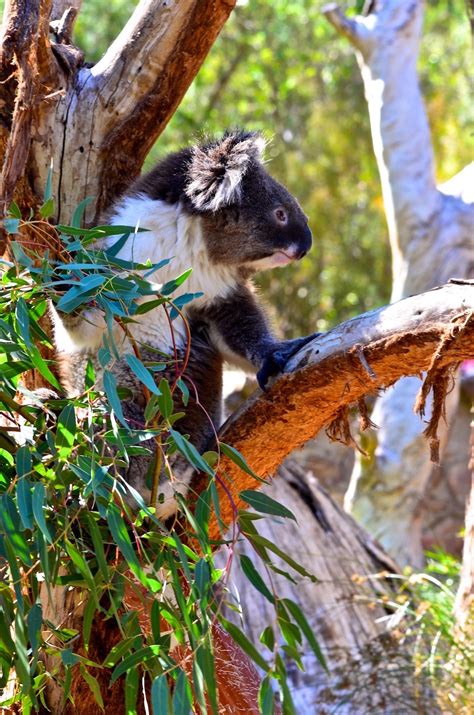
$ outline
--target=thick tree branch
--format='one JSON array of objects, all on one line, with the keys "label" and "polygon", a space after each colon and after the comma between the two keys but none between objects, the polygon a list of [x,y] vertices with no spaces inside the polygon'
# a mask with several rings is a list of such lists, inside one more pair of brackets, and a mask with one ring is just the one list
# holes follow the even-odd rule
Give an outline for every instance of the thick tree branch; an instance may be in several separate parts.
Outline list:
[{"label": "thick tree branch", "polygon": [[[103,111],[103,143],[100,149],[109,155],[100,180],[99,212],[130,180],[131,158],[133,157],[133,176],[136,172],[136,156],[140,157],[140,165],[156,139],[170,119],[235,5],[236,0],[212,0],[206,3],[199,0],[184,0],[178,3],[170,3],[163,0],[141,0],[124,29],[101,60],[91,70],[93,93],[98,93]],[[115,167],[110,171],[110,162]]]},{"label": "thick tree branch", "polygon": [[[291,451],[303,444],[350,406],[407,375],[416,375],[429,368],[437,354],[437,370],[472,356],[474,349],[474,287],[472,283],[450,284],[362,315],[338,326],[321,338],[316,339],[296,355],[287,366],[288,373],[278,379],[264,394],[257,393],[222,427],[221,438],[241,451],[254,471],[262,478],[272,475]],[[229,500],[228,491],[237,509],[245,507],[237,495],[245,488],[258,488],[258,484],[226,458],[222,458],[219,473],[223,483],[217,485],[221,501],[221,515],[225,523],[232,522],[233,506]],[[206,479],[198,477],[195,486],[198,491],[203,488]],[[215,523],[212,532],[217,535]]]}]

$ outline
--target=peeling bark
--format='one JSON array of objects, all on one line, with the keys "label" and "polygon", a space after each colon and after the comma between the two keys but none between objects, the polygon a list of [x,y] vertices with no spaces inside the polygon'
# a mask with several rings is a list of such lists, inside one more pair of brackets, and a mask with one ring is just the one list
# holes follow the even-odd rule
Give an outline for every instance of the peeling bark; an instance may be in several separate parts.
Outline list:
[{"label": "peeling bark", "polygon": [[[366,396],[394,383],[403,376],[417,374],[429,369],[438,346],[446,335],[452,335],[437,363],[439,368],[462,361],[474,352],[474,284],[447,285],[362,315],[345,323],[310,343],[288,362],[286,374],[281,377],[264,393],[257,392],[227,422],[221,431],[221,438],[241,451],[254,471],[262,478],[268,478],[290,453],[332,422],[340,410],[355,404]],[[232,522],[235,508],[245,508],[238,495],[242,489],[258,487],[254,480],[227,459],[222,457],[219,473],[222,481],[217,486],[220,498],[221,517],[226,525]],[[205,486],[205,479],[201,476],[194,485],[197,492]],[[219,534],[215,522],[211,530],[214,537]]]},{"label": "peeling bark", "polygon": [[[392,253],[393,286],[392,301],[425,290],[455,277],[472,277],[474,273],[474,246],[472,239],[474,208],[472,192],[474,165],[467,167],[449,182],[437,188],[431,137],[416,70],[423,17],[423,0],[382,0],[370,4],[368,16],[348,19],[335,4],[327,5],[323,12],[338,32],[349,40],[354,47],[363,80],[368,107],[374,151],[379,169]],[[410,378],[399,382],[376,402],[373,420],[381,427],[373,437],[374,443],[370,460],[357,459],[345,505],[384,545],[401,563],[422,564],[420,501],[434,468],[425,449],[421,423],[410,414],[410,407],[420,386],[418,378]],[[450,395],[447,409],[448,426],[458,409],[459,391],[457,385]],[[447,425],[440,429],[440,451],[441,457],[448,438]]]}]

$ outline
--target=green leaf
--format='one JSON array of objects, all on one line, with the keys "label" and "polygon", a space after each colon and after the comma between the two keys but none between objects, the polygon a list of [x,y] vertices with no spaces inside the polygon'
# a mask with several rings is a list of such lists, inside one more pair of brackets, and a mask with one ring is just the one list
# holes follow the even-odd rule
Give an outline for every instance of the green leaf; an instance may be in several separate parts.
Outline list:
[{"label": "green leaf", "polygon": [[251,469],[243,456],[233,447],[223,442],[219,442],[219,446],[222,453],[226,456],[235,464],[239,467],[245,472],[259,481],[265,483],[265,481],[260,477]]},{"label": "green leaf", "polygon": [[31,474],[32,466],[32,460],[31,456],[30,449],[27,445],[22,445],[18,450],[16,456],[16,468],[18,476],[21,477]]},{"label": "green leaf", "polygon": [[153,393],[158,396],[162,393],[159,390],[151,373],[135,355],[127,354],[125,357],[126,362],[132,371],[145,386]]},{"label": "green leaf", "polygon": [[223,617],[219,615],[219,621],[232,638],[256,664],[266,672],[268,671],[268,664],[255,647],[238,627]]},{"label": "green leaf", "polygon": [[69,649],[65,649],[60,651],[61,660],[65,666],[72,666],[76,664],[76,663],[80,661],[80,656],[74,653]]},{"label": "green leaf", "polygon": [[58,310],[65,313],[69,313],[82,304],[87,302],[87,300],[107,279],[105,275],[99,274],[91,274],[82,279],[81,281],[74,285],[61,297],[56,306]]},{"label": "green leaf", "polygon": [[16,218],[6,218],[3,220],[3,224],[5,231],[9,234],[13,234],[18,233],[18,231],[20,223],[20,219]]},{"label": "green leaf", "polygon": [[15,201],[12,201],[9,207],[8,211],[9,215],[18,219],[21,219],[22,217],[21,211]]},{"label": "green leaf", "polygon": [[161,649],[161,645],[151,645],[140,649],[123,660],[114,670],[111,677],[111,684],[115,682],[118,678],[132,668],[135,668],[139,665],[152,659],[156,658],[159,656]]},{"label": "green leaf", "polygon": [[248,540],[256,546],[256,548],[262,547],[271,551],[280,557],[285,562],[292,567],[295,571],[301,575],[309,578],[313,582],[317,582],[318,579],[312,574],[305,569],[302,565],[297,562],[270,540],[256,533],[248,533],[246,529],[245,530]]},{"label": "green leaf", "polygon": [[[33,261],[24,251],[21,245],[18,241],[12,241],[11,246],[12,252],[17,262],[22,266],[30,269],[33,265]],[[8,230],[6,227],[5,225],[5,229]]]},{"label": "green leaf", "polygon": [[16,675],[22,686],[23,693],[27,693],[31,686],[30,668],[28,654],[24,620],[23,615],[19,609],[15,612],[15,640],[16,652],[15,663]]},{"label": "green leaf", "polygon": [[44,218],[48,218],[49,217],[54,213],[55,207],[54,201],[52,197],[50,197],[43,203],[39,210],[40,215]]},{"label": "green leaf", "polygon": [[296,518],[292,512],[286,507],[265,494],[261,492],[253,490],[245,490],[239,493],[240,498],[254,508],[258,512],[270,514],[292,519],[296,522]]},{"label": "green leaf", "polygon": [[186,384],[182,378],[179,378],[176,384],[182,393],[182,398],[183,404],[185,407],[188,405],[190,393],[189,394],[189,389]]},{"label": "green leaf", "polygon": [[271,687],[270,679],[267,677],[262,680],[260,686],[258,696],[258,703],[260,711],[262,715],[274,715],[274,695],[273,691]]},{"label": "green leaf", "polygon": [[298,605],[291,599],[286,598],[281,600],[281,602],[290,613],[298,625],[305,636],[319,662],[326,671],[328,671],[327,663],[311,627],[308,622],[305,616]]},{"label": "green leaf", "polygon": [[117,418],[128,431],[130,428],[124,417],[120,400],[118,396],[116,380],[114,375],[110,371],[105,369],[103,376],[103,380],[104,390],[111,406]]},{"label": "green leaf", "polygon": [[104,668],[111,668],[127,653],[131,650],[134,651],[141,646],[141,636],[133,636],[127,638],[127,637],[120,641],[110,651],[103,663]]},{"label": "green leaf", "polygon": [[97,599],[92,597],[88,598],[83,614],[82,629],[82,637],[86,653],[88,652],[89,646],[90,636],[93,622],[95,614],[97,611]]},{"label": "green leaf", "polygon": [[65,539],[64,543],[66,551],[74,565],[79,571],[88,585],[91,598],[94,598],[97,608],[99,604],[98,602],[97,591],[94,578],[86,561],[83,556],[69,540]]},{"label": "green leaf", "polygon": [[167,715],[170,711],[170,697],[168,684],[166,675],[163,674],[156,677],[153,681],[151,691],[151,696],[153,715]]},{"label": "green leaf", "polygon": [[73,403],[68,403],[63,409],[59,415],[57,424],[55,445],[59,448],[62,447],[67,447],[72,448],[75,441],[77,427],[76,424],[75,409]]},{"label": "green leaf", "polygon": [[109,571],[105,555],[102,537],[98,526],[93,516],[90,512],[86,511],[83,515],[87,522],[89,530],[89,533],[92,538],[94,548],[94,552],[104,583],[108,582],[110,578]]},{"label": "green leaf", "polygon": [[195,567],[195,583],[196,587],[201,599],[207,597],[211,585],[210,576],[209,565],[206,560],[201,558],[198,562]]},{"label": "green leaf", "polygon": [[124,521],[121,516],[116,506],[113,505],[108,508],[107,519],[110,530],[115,542],[125,558],[131,570],[144,585],[147,586],[147,580],[133,547]]},{"label": "green leaf", "polygon": [[49,368],[46,362],[42,357],[37,348],[33,346],[33,349],[30,350],[30,357],[34,366],[49,383],[62,392],[61,386],[56,378]]},{"label": "green leaf", "polygon": [[53,163],[52,158],[50,164],[48,171],[45,188],[44,195],[44,202],[47,202],[52,196],[52,187],[53,167]]},{"label": "green leaf", "polygon": [[25,477],[21,477],[18,482],[17,487],[17,504],[20,518],[25,529],[33,529],[33,519],[32,496],[32,483]]},{"label": "green leaf", "polygon": [[172,708],[173,715],[190,715],[191,709],[192,694],[190,685],[185,672],[181,669],[178,674],[172,701]]},{"label": "green leaf", "polygon": [[27,616],[28,637],[34,652],[38,649],[39,641],[38,635],[39,636],[41,631],[43,615],[41,606],[39,603],[35,603],[30,609]]},{"label": "green leaf", "polygon": [[81,201],[74,210],[73,215],[71,221],[71,227],[79,228],[81,225],[83,215],[88,205],[94,200],[93,197],[87,197]]},{"label": "green leaf", "polygon": [[46,540],[51,544],[54,542],[45,519],[44,508],[46,494],[44,485],[40,482],[35,484],[33,491],[32,505],[34,518]]},{"label": "green leaf", "polygon": [[241,566],[244,573],[248,579],[254,586],[270,603],[274,604],[275,600],[273,595],[268,588],[248,556],[242,554],[240,557]]},{"label": "green leaf", "polygon": [[20,298],[17,303],[15,314],[21,336],[25,343],[28,348],[31,348],[32,346],[30,335],[30,322],[29,318],[28,309],[25,302],[23,298]]},{"label": "green leaf", "polygon": [[167,379],[163,378],[160,380],[159,389],[160,395],[158,398],[158,403],[162,417],[166,420],[172,415],[173,409],[173,399],[169,384]]},{"label": "green leaf", "polygon": [[260,635],[259,640],[263,644],[272,652],[274,651],[275,643],[275,637],[273,629],[271,626],[267,626]]},{"label": "green leaf", "polygon": [[31,566],[32,562],[31,558],[30,547],[21,529],[20,522],[20,518],[12,498],[9,494],[3,494],[1,498],[0,507],[0,525],[4,533],[7,534],[16,554],[27,567]]},{"label": "green leaf", "polygon": [[181,285],[182,285],[191,274],[193,269],[189,268],[176,278],[166,283],[161,287],[160,292],[163,295],[168,295],[172,293]]},{"label": "green leaf", "polygon": [[87,684],[93,695],[96,702],[101,709],[105,712],[104,704],[101,692],[100,686],[97,680],[85,667],[86,666],[81,665],[80,670],[82,676]]},{"label": "green leaf", "polygon": [[87,362],[85,373],[85,389],[87,390],[93,388],[95,384],[95,374],[94,365],[90,357]]},{"label": "green leaf", "polygon": [[214,476],[214,472],[205,461],[195,447],[179,433],[172,429],[170,429],[170,435],[180,453],[194,466],[201,471],[203,471],[213,478]]},{"label": "green leaf", "polygon": [[137,711],[137,702],[140,670],[136,668],[127,671],[125,681],[125,715],[136,715]]}]

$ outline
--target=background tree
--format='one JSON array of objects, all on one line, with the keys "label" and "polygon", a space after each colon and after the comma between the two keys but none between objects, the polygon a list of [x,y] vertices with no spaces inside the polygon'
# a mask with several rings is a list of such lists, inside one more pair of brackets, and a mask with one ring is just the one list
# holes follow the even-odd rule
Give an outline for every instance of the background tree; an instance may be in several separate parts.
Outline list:
[{"label": "background tree", "polygon": [[[438,189],[435,183],[434,161],[429,128],[417,77],[416,68],[423,16],[423,2],[393,2],[386,0],[370,4],[370,14],[350,20],[335,6],[327,6],[325,12],[328,19],[354,46],[363,79],[371,124],[372,138],[380,174],[392,253],[392,300],[441,283],[451,277],[470,277],[474,270],[474,247],[472,241],[472,228],[474,224],[474,204],[466,194],[467,187],[471,186],[474,172],[466,169],[458,176]],[[406,378],[379,398],[373,412],[373,421],[380,426],[369,447],[370,459],[359,459],[345,502],[359,520],[373,533],[400,562],[422,564],[421,525],[417,510],[432,470],[422,434],[424,426],[408,407],[421,386],[418,378]],[[451,423],[459,402],[458,388],[451,392],[446,421]],[[440,446],[438,442],[434,460],[439,461]]]}]

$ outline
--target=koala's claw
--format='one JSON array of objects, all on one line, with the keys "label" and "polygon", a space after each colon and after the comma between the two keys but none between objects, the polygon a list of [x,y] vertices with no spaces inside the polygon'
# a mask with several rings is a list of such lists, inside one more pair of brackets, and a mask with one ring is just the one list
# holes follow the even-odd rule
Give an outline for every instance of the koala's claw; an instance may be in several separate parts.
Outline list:
[{"label": "koala's claw", "polygon": [[[270,353],[264,358],[261,369],[257,373],[257,380],[259,385],[262,390],[265,390],[269,378],[277,374],[282,371],[282,368],[278,362],[274,358],[276,353]],[[284,362],[283,365],[284,368]]]},{"label": "koala's claw", "polygon": [[291,357],[309,342],[323,334],[321,333],[313,333],[311,335],[291,340],[279,345],[279,347],[265,356],[261,367],[257,374],[257,380],[261,389],[264,391],[269,378],[283,371],[286,364]]}]

